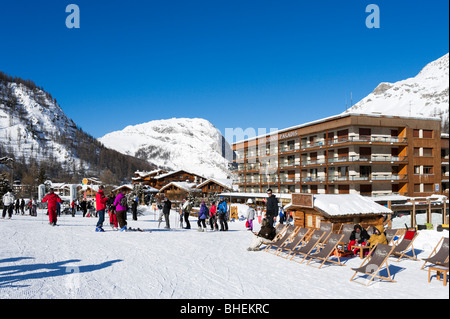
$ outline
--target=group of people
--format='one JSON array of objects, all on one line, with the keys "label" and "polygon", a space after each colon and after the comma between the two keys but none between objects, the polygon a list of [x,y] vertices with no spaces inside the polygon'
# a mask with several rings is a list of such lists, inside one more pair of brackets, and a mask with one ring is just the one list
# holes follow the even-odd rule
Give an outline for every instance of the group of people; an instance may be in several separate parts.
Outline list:
[{"label": "group of people", "polygon": [[[212,231],[228,231],[228,207],[226,202],[223,197],[220,197],[219,202],[211,202],[209,209],[204,201],[201,202],[200,209],[197,222],[198,230],[203,232],[207,230],[206,220],[209,220],[209,225]],[[189,219],[193,206],[193,200],[188,198],[183,200],[182,204],[179,210],[179,219],[180,227],[186,229],[191,229],[191,225]],[[169,217],[172,203],[166,196],[164,199],[164,204],[158,203],[158,209],[160,210],[159,223],[161,223],[164,216],[165,224],[166,222],[165,229],[170,229]],[[184,222],[185,227],[182,226]]]},{"label": "group of people", "polygon": [[22,214],[23,216],[25,213],[25,205],[28,208],[30,216],[37,216],[37,203],[35,198],[30,199],[26,205],[25,200],[17,198],[16,200],[11,188],[2,196],[3,206],[2,219],[5,219],[7,214],[9,219],[11,219],[14,211],[16,215]]}]

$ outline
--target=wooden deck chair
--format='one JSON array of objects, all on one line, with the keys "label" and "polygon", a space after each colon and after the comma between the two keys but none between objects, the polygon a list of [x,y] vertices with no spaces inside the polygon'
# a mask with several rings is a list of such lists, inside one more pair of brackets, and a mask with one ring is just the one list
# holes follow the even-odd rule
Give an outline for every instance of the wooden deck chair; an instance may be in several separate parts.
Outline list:
[{"label": "wooden deck chair", "polygon": [[293,225],[289,225],[282,236],[279,238],[275,240],[270,243],[269,242],[264,250],[264,251],[268,252],[272,247],[280,247],[284,245],[288,242],[290,238],[294,233],[296,231],[297,227]]},{"label": "wooden deck chair", "polygon": [[278,256],[282,253],[286,251],[287,252],[289,252],[287,256],[283,258],[288,258],[291,253],[299,246],[303,245],[306,237],[309,233],[311,229],[304,228],[300,228],[293,238],[292,237],[292,241],[288,243],[284,246],[278,248],[277,251],[276,255]]},{"label": "wooden deck chair", "polygon": [[[385,230],[385,234],[388,244],[388,245],[392,245],[395,237],[399,237],[403,235],[401,230],[399,229],[387,229]],[[398,238],[395,242],[396,243],[398,242]]]},{"label": "wooden deck chair", "polygon": [[318,252],[307,256],[311,258],[310,259],[307,264],[309,266],[310,262],[316,259],[322,260],[322,262],[318,268],[320,269],[324,264],[324,263],[328,261],[329,262],[336,263],[336,264],[344,266],[345,265],[340,262],[340,258],[339,256],[335,256],[338,260],[337,262],[328,258],[331,256],[334,256],[333,253],[339,243],[343,240],[344,236],[344,234],[337,234],[331,233],[328,238],[325,247]]},{"label": "wooden deck chair", "polygon": [[[343,234],[344,235],[340,243],[338,244],[345,246],[349,244],[351,235],[354,230],[354,225],[352,224],[343,224],[342,228],[341,229],[341,234]],[[345,248],[344,246],[343,248]]]},{"label": "wooden deck chair", "polygon": [[[312,251],[318,248],[317,246],[323,245],[321,244],[321,240],[325,237],[325,231],[321,230],[314,230],[309,241],[303,246],[300,247],[292,252],[293,253],[291,258],[289,259],[292,260],[297,255],[304,255],[304,257],[300,263],[304,263],[303,262],[308,255],[312,253]],[[293,260],[297,263],[299,261]]]},{"label": "wooden deck chair", "polygon": [[[421,270],[424,269],[425,265],[429,263],[437,265],[443,265],[449,262],[449,238],[447,237],[442,237],[438,243],[433,250],[428,258],[421,260],[425,261],[421,269]],[[442,244],[440,248],[438,252],[437,249],[442,242]]]},{"label": "wooden deck chair", "polygon": [[[369,252],[368,256],[363,260],[363,262],[359,268],[351,268],[356,272],[349,281],[353,281],[355,277],[359,272],[370,277],[370,281],[365,285],[368,287],[375,277],[386,280],[392,282],[396,282],[391,277],[387,261],[395,247],[383,244],[376,244],[373,249]],[[384,264],[387,270],[388,276],[386,277],[380,276],[379,273]],[[356,281],[356,283],[363,284]]]},{"label": "wooden deck chair", "polygon": [[[394,249],[392,253],[392,257],[398,257],[397,262],[399,262],[403,257],[407,257],[414,260],[418,260],[416,256],[413,244],[414,240],[418,237],[418,232],[414,230],[415,231],[407,231],[401,241],[398,245],[393,245]],[[406,255],[406,254],[410,249],[413,253],[413,257]]]},{"label": "wooden deck chair", "polygon": [[275,241],[282,237],[290,225],[291,224],[286,224],[286,225],[279,223],[275,228],[276,235],[273,241]]}]

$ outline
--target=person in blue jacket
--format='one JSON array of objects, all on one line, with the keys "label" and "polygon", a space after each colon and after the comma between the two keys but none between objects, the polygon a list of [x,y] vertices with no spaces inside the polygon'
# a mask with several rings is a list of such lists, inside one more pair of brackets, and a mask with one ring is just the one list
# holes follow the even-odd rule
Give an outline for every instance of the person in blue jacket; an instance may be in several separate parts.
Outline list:
[{"label": "person in blue jacket", "polygon": [[228,231],[227,216],[227,204],[223,197],[220,197],[220,201],[217,207],[218,212],[219,216],[220,227],[220,231]]},{"label": "person in blue jacket", "polygon": [[[203,201],[202,201],[199,213],[199,216],[197,224],[198,224],[198,231],[202,232],[206,231],[206,220],[208,213],[208,209],[205,202]],[[202,227],[203,225],[203,229]]]}]

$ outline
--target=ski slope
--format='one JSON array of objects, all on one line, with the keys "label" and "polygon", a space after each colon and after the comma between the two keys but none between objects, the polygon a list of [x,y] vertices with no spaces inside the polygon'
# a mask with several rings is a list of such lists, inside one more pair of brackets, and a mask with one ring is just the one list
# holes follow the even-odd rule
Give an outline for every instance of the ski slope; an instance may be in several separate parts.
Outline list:
[{"label": "ski slope", "polygon": [[[158,229],[157,216],[148,207],[138,207],[144,215],[134,222],[128,214],[128,226],[144,228],[152,232],[124,232],[112,231],[106,218],[105,233],[95,233],[96,218],[60,216],[57,227],[49,227],[47,216],[40,210],[37,217],[13,215],[12,220],[0,219],[0,299],[206,299],[271,299],[292,298],[296,299],[387,298],[416,298],[449,299],[449,289],[434,277],[429,284],[427,271],[419,270],[423,262],[404,260],[399,263],[390,260],[390,271],[397,283],[377,282],[368,287],[349,281],[353,274],[351,267],[357,267],[363,262],[360,258],[344,259],[346,266],[340,267],[332,263],[319,269],[291,261],[263,252],[251,252],[247,251],[253,235],[245,229],[244,221],[229,222],[229,232],[198,232],[195,218],[191,217],[192,230],[180,229],[173,211],[171,215],[171,230]],[[448,232],[422,231],[414,244],[419,258],[426,258],[442,236],[448,236]],[[255,230],[259,230],[259,223],[255,221]]]}]

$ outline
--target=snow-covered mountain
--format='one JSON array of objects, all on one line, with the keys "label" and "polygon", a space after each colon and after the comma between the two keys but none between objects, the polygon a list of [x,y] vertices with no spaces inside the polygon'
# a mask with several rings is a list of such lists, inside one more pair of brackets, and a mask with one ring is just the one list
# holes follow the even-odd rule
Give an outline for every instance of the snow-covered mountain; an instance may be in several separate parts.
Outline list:
[{"label": "snow-covered mountain", "polygon": [[0,81],[0,140],[4,151],[26,159],[47,160],[51,157],[57,162],[69,165],[80,165],[80,161],[74,157],[64,144],[75,136],[77,128],[74,122],[66,116],[56,101],[47,93],[34,85],[31,81],[26,84],[16,80],[17,81]]},{"label": "snow-covered mountain", "polygon": [[379,113],[387,115],[398,115],[428,117],[439,117],[445,119],[448,124],[449,112],[449,55],[448,53],[437,60],[430,63],[415,77],[394,83],[382,83],[370,94],[345,112],[349,113]]},{"label": "snow-covered mountain", "polygon": [[158,120],[134,126],[129,126],[121,131],[111,132],[98,140],[107,147],[128,155],[147,160],[162,168],[174,170],[183,169],[206,177],[227,178],[230,174],[228,168],[232,152],[230,147],[218,129],[205,119],[193,118],[174,118],[165,120]]},{"label": "snow-covered mountain", "polygon": [[32,81],[10,76],[0,71],[0,156],[14,157],[16,164],[14,174],[20,177],[22,173],[20,169],[33,164],[39,165],[44,162],[52,168],[52,172],[46,171],[49,177],[68,176],[79,178],[78,174],[99,176],[104,170],[108,169],[120,180],[132,177],[135,170],[140,170],[156,168],[147,162],[123,155],[116,151],[107,149],[93,137],[83,131],[69,118],[65,114],[54,98]]}]

